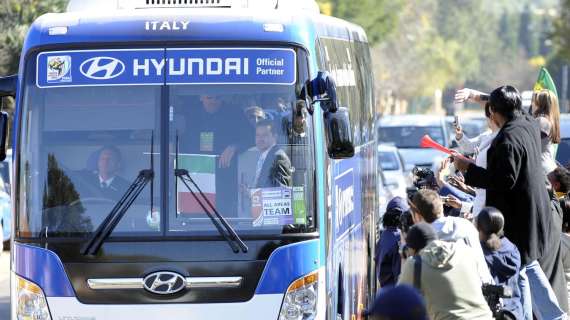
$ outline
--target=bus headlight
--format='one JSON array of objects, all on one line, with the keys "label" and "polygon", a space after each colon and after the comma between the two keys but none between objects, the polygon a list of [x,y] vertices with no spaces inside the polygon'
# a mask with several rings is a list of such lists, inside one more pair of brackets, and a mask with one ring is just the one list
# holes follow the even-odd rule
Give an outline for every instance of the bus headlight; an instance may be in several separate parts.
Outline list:
[{"label": "bus headlight", "polygon": [[51,320],[51,318],[44,293],[40,287],[29,281],[16,276],[16,292],[17,296],[16,303],[16,318],[19,320]]},{"label": "bus headlight", "polygon": [[284,298],[280,313],[279,320],[310,320],[315,318],[317,309],[318,287],[318,272],[315,272],[294,281],[288,288]]}]

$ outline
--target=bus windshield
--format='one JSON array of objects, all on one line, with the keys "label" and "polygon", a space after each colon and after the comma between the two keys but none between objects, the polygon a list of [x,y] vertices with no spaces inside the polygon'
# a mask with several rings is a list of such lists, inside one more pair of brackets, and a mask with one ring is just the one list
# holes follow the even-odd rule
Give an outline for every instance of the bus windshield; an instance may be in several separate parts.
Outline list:
[{"label": "bus windshield", "polygon": [[[27,62],[21,120],[17,191],[19,195],[17,237],[88,237],[120,200],[141,170],[150,169],[154,172],[152,179],[132,204],[111,235],[125,237],[220,236],[207,214],[212,205],[242,237],[315,231],[313,190],[314,176],[311,120],[299,100],[299,94],[307,77],[305,56],[297,51],[292,65],[281,66],[285,73],[295,72],[292,83],[254,83],[205,78],[200,84],[193,79],[169,81],[168,77],[180,71],[182,61],[187,61],[187,68],[191,67],[190,60],[149,60],[148,66],[164,65],[166,82],[131,83],[121,77],[129,71],[130,58],[113,53],[60,53],[42,53]],[[251,70],[280,63],[278,58],[268,59],[250,57]],[[139,54],[133,71],[149,77]],[[123,74],[113,78],[113,73],[122,62]],[[104,79],[117,80],[112,85],[99,83]],[[177,56],[195,51],[177,49]],[[184,172],[194,184],[190,183],[176,172]],[[168,57],[168,49],[159,52]],[[67,71],[70,79],[62,81]]]}]

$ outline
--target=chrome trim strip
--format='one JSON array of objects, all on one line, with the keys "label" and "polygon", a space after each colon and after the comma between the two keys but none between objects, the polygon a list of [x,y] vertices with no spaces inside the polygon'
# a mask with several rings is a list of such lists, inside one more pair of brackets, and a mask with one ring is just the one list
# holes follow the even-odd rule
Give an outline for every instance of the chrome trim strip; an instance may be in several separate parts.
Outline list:
[{"label": "chrome trim strip", "polygon": [[186,280],[186,287],[191,289],[194,288],[236,288],[241,286],[243,277],[187,277]]},{"label": "chrome trim strip", "polygon": [[[89,288],[93,290],[111,290],[134,289],[144,289],[143,278],[110,278],[108,279],[88,279],[87,282]],[[241,286],[243,277],[185,277],[186,284],[186,288],[190,289],[195,288],[236,288]]]},{"label": "chrome trim strip", "polygon": [[143,289],[143,278],[112,278],[110,279],[88,279],[87,283],[90,289],[97,290],[109,290],[132,289]]}]

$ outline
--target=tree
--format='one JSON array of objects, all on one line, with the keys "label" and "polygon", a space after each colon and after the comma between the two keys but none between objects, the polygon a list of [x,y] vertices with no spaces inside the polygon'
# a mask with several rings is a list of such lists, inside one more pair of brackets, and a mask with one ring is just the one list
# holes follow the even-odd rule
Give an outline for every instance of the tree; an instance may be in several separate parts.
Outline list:
[{"label": "tree", "polygon": [[400,9],[402,5],[402,0],[361,0],[357,1],[337,0],[318,0],[321,8],[326,14],[329,9],[333,16],[349,21],[361,26],[366,30],[370,43],[377,43],[385,38],[385,36],[391,32],[396,28],[398,23],[396,14]]},{"label": "tree", "polygon": [[519,41],[522,46],[525,50],[527,57],[532,57],[536,55],[538,50],[538,46],[534,23],[531,11],[530,10],[530,6],[527,4],[521,14],[519,29]]},{"label": "tree", "polygon": [[63,233],[86,232],[91,232],[94,228],[90,217],[85,215],[85,209],[80,200],[80,196],[75,187],[72,181],[60,167],[54,154],[49,153],[48,156],[48,167],[47,184],[44,189],[42,218],[44,225],[50,225],[58,231]]},{"label": "tree", "polygon": [[30,25],[36,18],[45,13],[50,12],[62,12],[67,4],[67,0],[0,0],[0,75],[12,74],[17,72],[18,68],[19,59],[25,36]]},{"label": "tree", "polygon": [[568,63],[570,62],[570,0],[561,0],[560,14],[558,18],[554,21],[554,34],[553,32],[554,48],[556,53],[556,57]]},{"label": "tree", "polygon": [[512,55],[516,54],[519,50],[517,28],[518,30],[518,15],[512,13],[505,10],[502,14],[499,23],[499,30],[498,35],[500,39],[501,43],[502,51],[507,54]]}]

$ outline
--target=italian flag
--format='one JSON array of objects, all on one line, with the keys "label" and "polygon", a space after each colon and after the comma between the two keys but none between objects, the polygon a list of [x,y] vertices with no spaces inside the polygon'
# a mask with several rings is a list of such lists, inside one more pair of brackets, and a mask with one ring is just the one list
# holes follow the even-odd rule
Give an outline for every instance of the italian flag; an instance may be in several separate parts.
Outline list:
[{"label": "italian flag", "polygon": [[[216,155],[203,155],[187,154],[178,156],[177,164],[179,169],[186,169],[192,178],[202,191],[211,204],[215,206],[215,190],[216,178],[215,174],[216,164]],[[196,214],[205,212],[183,182],[178,177],[177,186],[177,195],[178,213]],[[209,208],[191,182],[187,182],[192,189],[197,197]]]}]

